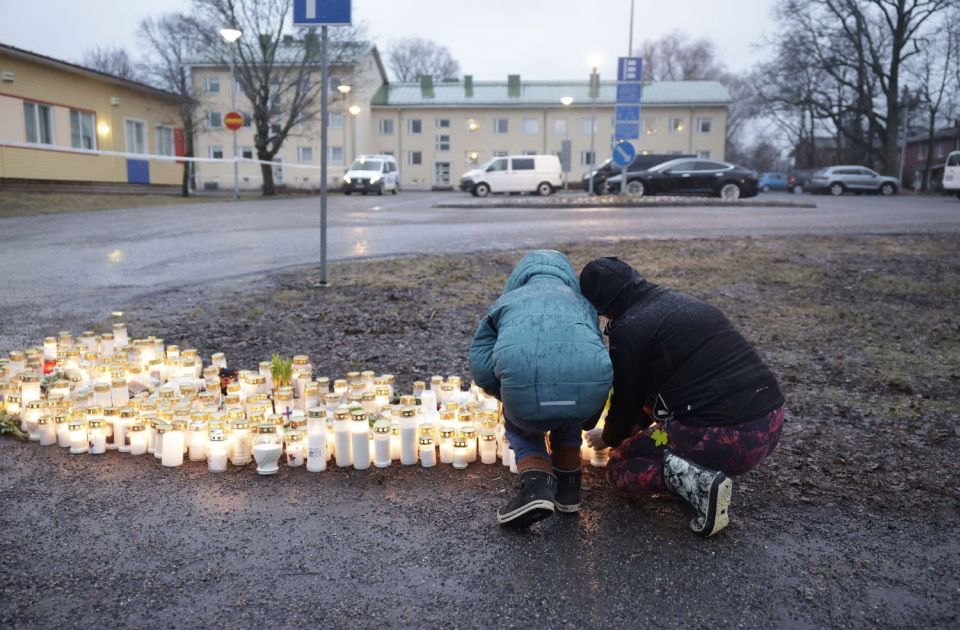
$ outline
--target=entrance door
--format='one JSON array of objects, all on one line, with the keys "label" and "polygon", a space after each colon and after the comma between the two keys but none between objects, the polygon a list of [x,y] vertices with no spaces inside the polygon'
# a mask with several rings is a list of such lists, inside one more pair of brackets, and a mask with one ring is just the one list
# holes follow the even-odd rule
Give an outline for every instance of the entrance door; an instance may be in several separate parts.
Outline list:
[{"label": "entrance door", "polygon": [[450,162],[434,162],[434,186],[437,188],[451,188],[451,166]]}]

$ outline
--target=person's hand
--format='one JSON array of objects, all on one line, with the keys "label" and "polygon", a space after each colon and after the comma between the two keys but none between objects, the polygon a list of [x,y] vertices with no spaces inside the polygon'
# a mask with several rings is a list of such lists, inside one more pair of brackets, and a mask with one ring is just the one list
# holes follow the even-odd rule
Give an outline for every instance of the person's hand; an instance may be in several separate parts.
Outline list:
[{"label": "person's hand", "polygon": [[607,448],[607,444],[603,441],[602,434],[603,430],[601,427],[597,427],[586,432],[586,440],[589,446],[595,450],[602,450]]}]

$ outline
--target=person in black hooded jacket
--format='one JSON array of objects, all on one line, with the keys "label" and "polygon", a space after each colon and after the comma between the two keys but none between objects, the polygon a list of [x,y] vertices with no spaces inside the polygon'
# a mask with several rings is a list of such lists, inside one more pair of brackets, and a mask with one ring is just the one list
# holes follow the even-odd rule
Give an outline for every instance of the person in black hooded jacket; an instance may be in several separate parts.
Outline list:
[{"label": "person in black hooded jacket", "polygon": [[699,535],[710,536],[727,525],[732,483],[728,476],[741,474],[755,467],[777,446],[784,416],[784,399],[774,374],[719,309],[694,297],[650,283],[628,264],[611,256],[590,261],[580,274],[581,293],[609,320],[606,330],[614,372],[613,391],[604,427],[590,430],[586,439],[596,449],[612,447],[606,476],[613,487],[627,492],[658,493],[670,490],[688,501],[698,513],[690,525]]}]

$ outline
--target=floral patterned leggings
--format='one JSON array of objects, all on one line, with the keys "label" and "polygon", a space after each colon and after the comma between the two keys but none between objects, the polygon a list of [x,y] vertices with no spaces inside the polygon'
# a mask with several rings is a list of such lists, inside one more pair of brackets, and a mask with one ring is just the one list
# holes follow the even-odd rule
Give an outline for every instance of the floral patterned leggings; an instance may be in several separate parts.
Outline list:
[{"label": "floral patterned leggings", "polygon": [[685,425],[676,419],[668,421],[665,429],[668,435],[668,442],[666,447],[656,447],[651,434],[657,428],[655,424],[627,440],[611,451],[606,473],[609,483],[618,490],[636,493],[662,493],[668,491],[663,479],[662,466],[662,449],[668,448],[671,452],[714,470],[720,470],[729,476],[742,474],[754,468],[773,451],[780,437],[785,408],[781,406],[764,417],[727,427],[694,427]]}]

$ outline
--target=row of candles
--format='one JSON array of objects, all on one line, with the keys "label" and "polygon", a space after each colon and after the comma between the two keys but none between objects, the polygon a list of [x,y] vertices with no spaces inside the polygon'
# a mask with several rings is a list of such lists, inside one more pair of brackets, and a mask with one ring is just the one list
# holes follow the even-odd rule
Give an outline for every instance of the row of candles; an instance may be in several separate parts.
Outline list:
[{"label": "row of candles", "polygon": [[[134,455],[152,454],[163,466],[176,467],[188,461],[206,461],[210,472],[224,472],[229,464],[242,467],[255,461],[260,475],[276,474],[281,462],[313,472],[325,471],[331,458],[338,467],[383,468],[396,463],[429,467],[447,463],[460,470],[475,462],[504,465],[516,472],[515,456],[506,439],[499,402],[474,385],[464,390],[459,376],[437,377],[414,383],[410,394],[396,396],[394,376],[366,371],[348,373],[344,379],[315,378],[309,356],[294,356],[290,384],[274,384],[269,362],[260,363],[257,371],[238,371],[235,379],[221,380],[221,370],[228,368],[224,353],[215,353],[206,369],[196,351],[180,348],[155,337],[129,340],[125,324],[114,324],[112,333],[97,335],[88,331],[75,338],[67,331],[45,339],[42,347],[11,352],[8,359],[0,359],[0,409],[17,418],[30,440],[45,446],[59,445],[73,454],[101,454],[113,450]],[[584,443],[581,454],[595,466],[606,465],[606,451],[594,451]]]}]

